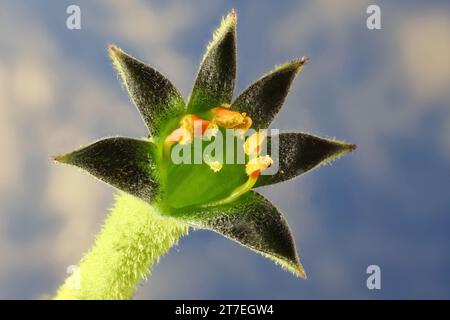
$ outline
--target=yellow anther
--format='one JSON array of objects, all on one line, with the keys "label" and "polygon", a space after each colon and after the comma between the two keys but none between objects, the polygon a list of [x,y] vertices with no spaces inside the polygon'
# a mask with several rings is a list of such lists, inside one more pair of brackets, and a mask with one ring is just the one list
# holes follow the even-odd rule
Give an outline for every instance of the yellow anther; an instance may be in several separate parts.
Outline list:
[{"label": "yellow anther", "polygon": [[236,111],[233,111],[229,109],[222,107],[216,107],[211,110],[214,118],[215,123],[216,123],[221,127],[231,129],[241,125],[244,123],[245,115],[242,114]]},{"label": "yellow anther", "polygon": [[270,156],[266,155],[265,156],[257,157],[249,160],[249,161],[246,165],[246,172],[248,176],[251,176],[256,174],[254,173],[258,173],[263,170],[268,168],[271,164],[272,165],[273,161]]},{"label": "yellow anther", "polygon": [[208,124],[208,125],[204,133],[203,132],[203,137],[208,140],[209,140],[217,135],[219,129],[216,123],[212,121]]},{"label": "yellow anther", "polygon": [[218,161],[213,159],[211,156],[207,155],[204,156],[204,161],[214,172],[218,172],[222,169],[223,165],[222,163]]},{"label": "yellow anther", "polygon": [[252,156],[253,155],[257,155],[260,153],[262,144],[263,144],[264,140],[266,137],[266,132],[265,130],[261,130],[257,132],[256,132],[247,138],[247,139],[244,144],[244,152],[248,155]]},{"label": "yellow anther", "polygon": [[246,166],[246,172],[249,177],[246,182],[239,186],[230,193],[230,195],[223,199],[204,205],[205,206],[214,206],[227,204],[232,202],[253,188],[259,177],[261,171],[269,167],[273,162],[271,158],[267,155],[262,157],[255,158],[249,161]]},{"label": "yellow anther", "polygon": [[[201,118],[195,115],[190,114],[183,117],[180,122],[180,126],[191,133],[191,135],[203,135],[206,130],[212,126],[215,126],[209,121]],[[199,131],[197,132],[193,132],[197,130]]]},{"label": "yellow anther", "polygon": [[[236,127],[237,134],[244,135],[251,126],[252,124],[252,120],[249,116],[245,116],[244,120],[242,124]],[[245,114],[244,112],[243,114]]]},{"label": "yellow anther", "polygon": [[219,172],[222,169],[223,165],[223,164],[217,161],[213,161],[208,163],[207,163],[211,169],[215,172]]}]

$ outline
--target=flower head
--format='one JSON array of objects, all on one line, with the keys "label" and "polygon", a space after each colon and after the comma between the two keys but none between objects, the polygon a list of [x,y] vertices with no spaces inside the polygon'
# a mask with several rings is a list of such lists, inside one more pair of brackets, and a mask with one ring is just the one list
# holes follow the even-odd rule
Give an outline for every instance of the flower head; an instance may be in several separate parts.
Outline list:
[{"label": "flower head", "polygon": [[[236,14],[233,10],[221,23],[203,57],[190,97],[186,103],[174,85],[156,70],[113,45],[109,47],[110,57],[132,101],[136,106],[148,128],[149,139],[137,139],[117,137],[103,139],[64,155],[54,157],[56,161],[79,167],[106,183],[143,200],[158,208],[162,215],[174,217],[195,227],[213,230],[273,260],[300,277],[306,276],[297,254],[292,234],[284,217],[270,201],[251,189],[289,180],[355,149],[355,145],[302,133],[282,133],[275,136],[267,135],[265,131],[283,104],[293,80],[309,60],[305,57],[293,60],[279,66],[262,77],[233,99],[236,71]],[[276,141],[278,153],[263,153],[264,144],[272,151]],[[264,174],[275,162],[279,168],[274,174]],[[239,153],[244,161],[237,161]],[[177,155],[180,159],[192,161],[179,161],[175,159]],[[251,130],[257,130],[249,135],[245,135]],[[227,132],[233,133],[228,140]]]}]

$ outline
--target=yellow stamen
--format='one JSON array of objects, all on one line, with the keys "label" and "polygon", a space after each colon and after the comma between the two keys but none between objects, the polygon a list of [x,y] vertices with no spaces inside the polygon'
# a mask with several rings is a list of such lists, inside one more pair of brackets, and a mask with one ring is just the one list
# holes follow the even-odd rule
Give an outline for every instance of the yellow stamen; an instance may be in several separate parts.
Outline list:
[{"label": "yellow stamen", "polygon": [[259,174],[258,175],[254,175],[250,176],[248,180],[245,183],[238,187],[227,197],[218,201],[214,202],[204,205],[204,207],[223,205],[232,202],[247,192],[252,189],[252,188],[255,184],[258,178]]},{"label": "yellow stamen", "polygon": [[216,123],[212,121],[211,121],[208,126],[203,135],[205,139],[209,140],[217,135],[219,129]]},{"label": "yellow stamen", "polygon": [[209,155],[205,155],[204,157],[204,161],[214,172],[218,172],[222,169],[223,165],[222,163],[216,160],[214,160],[214,158]]},{"label": "yellow stamen", "polygon": [[185,129],[181,127],[177,129],[176,129],[168,136],[166,138],[163,144],[163,160],[164,166],[168,166],[167,165],[169,161],[169,156],[171,149],[171,148],[174,144],[178,143],[183,145],[184,144],[190,143],[192,141],[192,137],[190,132]]},{"label": "yellow stamen", "polygon": [[271,165],[273,164],[273,161],[270,156],[266,155],[264,156],[256,157],[252,159],[248,160],[250,161],[246,164],[246,174],[250,176],[256,172],[259,172],[266,169]]},{"label": "yellow stamen", "polygon": [[244,152],[248,155],[252,156],[253,155],[257,155],[260,153],[262,145],[266,136],[266,134],[265,130],[261,130],[257,132],[256,132],[249,137],[247,139],[244,144]]},{"label": "yellow stamen", "polygon": [[227,197],[218,201],[214,202],[204,205],[205,207],[209,206],[213,206],[222,205],[232,202],[253,188],[259,177],[261,171],[269,167],[273,162],[271,158],[267,154],[266,156],[255,158],[249,161],[246,167],[246,172],[249,177],[247,181],[232,191],[230,195]]},{"label": "yellow stamen", "polygon": [[216,107],[211,110],[214,117],[214,121],[221,127],[231,129],[241,125],[244,123],[245,115],[240,113],[236,111],[233,111],[229,109],[221,107]]},{"label": "yellow stamen", "polygon": [[163,157],[165,162],[167,162],[169,158],[170,149],[174,144],[178,143],[182,145],[186,144],[191,143],[195,135],[205,136],[209,139],[217,134],[218,130],[217,125],[213,121],[209,121],[192,114],[188,114],[181,119],[179,123],[180,127],[176,129],[165,138],[163,149]]},{"label": "yellow stamen", "polygon": [[245,116],[244,120],[242,124],[236,127],[237,134],[244,135],[251,126],[252,124],[252,120],[249,116]]},{"label": "yellow stamen", "polygon": [[212,161],[210,162],[206,162],[209,166],[214,172],[218,172],[222,169],[223,165],[223,164],[218,161]]},{"label": "yellow stamen", "polygon": [[[193,135],[198,134],[203,135],[206,130],[211,126],[211,122],[207,120],[201,118],[195,115],[190,114],[183,117],[180,122],[180,126],[188,131]],[[199,130],[199,132],[194,132],[195,130]]]}]

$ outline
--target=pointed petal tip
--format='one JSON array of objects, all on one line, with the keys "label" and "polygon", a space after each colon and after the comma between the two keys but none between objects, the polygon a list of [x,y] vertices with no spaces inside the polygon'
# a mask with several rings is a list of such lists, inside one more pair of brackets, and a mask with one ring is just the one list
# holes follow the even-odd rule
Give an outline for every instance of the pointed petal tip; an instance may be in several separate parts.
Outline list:
[{"label": "pointed petal tip", "polygon": [[344,151],[348,152],[352,152],[356,150],[357,149],[357,145],[352,143],[342,143],[342,148],[343,146]]},{"label": "pointed petal tip", "polygon": [[123,52],[120,48],[113,44],[109,44],[108,46],[108,50],[109,56],[113,59],[120,57],[123,53]]},{"label": "pointed petal tip", "polygon": [[218,106],[224,103],[230,103],[232,99],[236,75],[236,44],[237,22],[237,16],[235,11],[231,10],[226,16],[222,16],[220,26],[214,31],[212,40],[207,44],[206,51],[202,58],[198,73],[188,103],[188,113],[196,113],[209,110],[215,106]]},{"label": "pointed petal tip", "polygon": [[61,155],[51,156],[50,159],[52,161],[55,163],[66,163],[68,162],[68,158],[66,154]]},{"label": "pointed petal tip", "polygon": [[323,161],[324,164],[328,164],[350,153],[351,153],[357,149],[357,145],[352,143],[343,142],[343,141],[334,140],[336,144],[337,149],[335,150],[333,154]]},{"label": "pointed petal tip", "polygon": [[301,263],[298,259],[298,256],[295,260],[289,259],[275,260],[275,262],[278,262],[281,266],[284,269],[288,271],[293,274],[293,275],[302,279],[305,280],[307,279],[307,275],[302,264]]},{"label": "pointed petal tip", "polygon": [[304,65],[310,62],[310,58],[306,56],[302,56],[300,59],[299,63],[302,65]]},{"label": "pointed petal tip", "polygon": [[107,45],[108,52],[113,53],[117,51],[118,50],[120,49],[114,44],[111,43]]},{"label": "pointed petal tip", "polygon": [[336,150],[335,152],[342,154],[343,154],[355,151],[357,149],[357,145],[353,143],[345,142],[347,141],[337,139],[334,137],[330,137],[328,138],[324,138],[333,144],[336,148]]},{"label": "pointed petal tip", "polygon": [[301,58],[295,58],[291,60],[280,66],[281,68],[284,67],[293,67],[297,69],[301,68],[302,67],[310,62],[310,58],[306,56],[302,56]]},{"label": "pointed petal tip", "polygon": [[306,56],[302,56],[301,58],[297,58],[293,60],[293,63],[298,67],[304,66],[305,65],[309,63],[310,62],[310,58]]},{"label": "pointed petal tip", "polygon": [[307,280],[307,275],[301,263],[298,263],[294,271],[295,271],[295,275],[304,280]]},{"label": "pointed petal tip", "polygon": [[356,150],[357,149],[357,145],[355,144],[348,144],[348,148],[350,152],[352,152]]},{"label": "pointed petal tip", "polygon": [[232,8],[227,17],[234,20],[237,20],[237,13],[235,9],[233,8]]},{"label": "pointed petal tip", "polygon": [[220,31],[222,28],[224,32],[225,34],[227,30],[232,30],[232,32],[235,32],[237,21],[237,13],[234,8],[226,15],[226,16],[222,18],[222,23],[218,30],[216,31]]},{"label": "pointed petal tip", "polygon": [[301,71],[303,67],[310,62],[309,58],[305,56],[300,57],[302,58],[295,58],[275,67],[274,71],[271,72],[273,72],[279,70],[288,70],[295,73],[296,74]]}]

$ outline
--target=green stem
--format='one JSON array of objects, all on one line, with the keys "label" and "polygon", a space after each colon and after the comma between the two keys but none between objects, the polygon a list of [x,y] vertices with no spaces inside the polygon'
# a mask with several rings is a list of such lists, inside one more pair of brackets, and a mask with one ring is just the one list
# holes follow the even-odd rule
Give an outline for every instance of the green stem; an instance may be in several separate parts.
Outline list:
[{"label": "green stem", "polygon": [[180,237],[188,233],[188,227],[170,218],[163,217],[151,206],[129,195],[123,194],[116,197],[116,202],[109,215],[92,249],[84,256],[79,265],[59,289],[55,299],[132,299],[137,284],[149,274],[152,266],[173,246],[177,244]]}]

